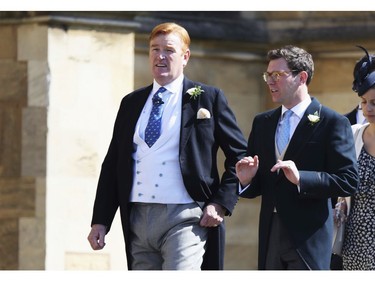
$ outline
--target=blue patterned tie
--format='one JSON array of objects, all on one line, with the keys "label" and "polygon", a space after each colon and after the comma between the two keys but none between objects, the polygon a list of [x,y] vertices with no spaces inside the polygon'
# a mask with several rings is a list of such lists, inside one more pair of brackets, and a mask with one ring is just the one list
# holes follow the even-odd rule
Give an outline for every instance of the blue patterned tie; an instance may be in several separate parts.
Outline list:
[{"label": "blue patterned tie", "polygon": [[293,113],[291,110],[287,110],[283,115],[283,118],[281,122],[280,123],[279,133],[277,139],[277,147],[279,154],[282,154],[289,141],[290,129],[290,117],[291,117]]},{"label": "blue patterned tie", "polygon": [[160,87],[156,93],[154,95],[152,99],[153,105],[145,132],[145,141],[150,148],[156,141],[159,138],[161,130],[161,122],[162,118],[161,105],[165,102],[163,102],[160,94],[166,91],[165,87]]}]

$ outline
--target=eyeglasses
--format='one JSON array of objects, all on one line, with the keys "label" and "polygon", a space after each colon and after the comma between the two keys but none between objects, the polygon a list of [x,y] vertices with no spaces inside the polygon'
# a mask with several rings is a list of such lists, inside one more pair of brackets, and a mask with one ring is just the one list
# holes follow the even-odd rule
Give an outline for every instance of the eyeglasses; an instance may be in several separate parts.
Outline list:
[{"label": "eyeglasses", "polygon": [[295,71],[288,72],[286,71],[274,71],[270,73],[268,72],[264,72],[263,74],[263,78],[266,83],[267,83],[269,78],[271,77],[273,82],[278,82],[280,80],[280,76],[287,75]]}]

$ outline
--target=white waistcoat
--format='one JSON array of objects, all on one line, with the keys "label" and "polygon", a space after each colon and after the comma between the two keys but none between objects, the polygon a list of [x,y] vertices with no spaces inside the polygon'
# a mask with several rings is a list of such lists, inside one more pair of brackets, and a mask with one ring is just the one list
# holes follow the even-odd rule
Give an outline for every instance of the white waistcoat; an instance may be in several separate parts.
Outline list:
[{"label": "white waistcoat", "polygon": [[162,116],[168,120],[167,128],[162,130],[162,134],[152,147],[149,147],[140,136],[139,128],[141,128],[138,121],[134,136],[134,143],[136,147],[136,151],[133,155],[135,162],[133,186],[130,197],[130,202],[158,203],[169,204],[180,204],[193,202],[184,185],[179,164],[179,147],[181,115],[180,110],[174,110],[170,116]]}]

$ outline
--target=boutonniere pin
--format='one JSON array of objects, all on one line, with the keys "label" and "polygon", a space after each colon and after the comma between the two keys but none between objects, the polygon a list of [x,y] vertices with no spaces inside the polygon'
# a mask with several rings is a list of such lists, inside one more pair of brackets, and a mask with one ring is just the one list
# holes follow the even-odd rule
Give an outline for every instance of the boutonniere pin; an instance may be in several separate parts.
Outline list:
[{"label": "boutonniere pin", "polygon": [[306,117],[309,119],[311,127],[312,126],[314,125],[320,121],[320,116],[321,106],[320,104],[319,111],[316,111],[312,114],[310,114]]},{"label": "boutonniere pin", "polygon": [[191,97],[189,97],[195,99],[205,91],[201,89],[201,86],[195,86],[195,87],[188,89],[187,92]]}]

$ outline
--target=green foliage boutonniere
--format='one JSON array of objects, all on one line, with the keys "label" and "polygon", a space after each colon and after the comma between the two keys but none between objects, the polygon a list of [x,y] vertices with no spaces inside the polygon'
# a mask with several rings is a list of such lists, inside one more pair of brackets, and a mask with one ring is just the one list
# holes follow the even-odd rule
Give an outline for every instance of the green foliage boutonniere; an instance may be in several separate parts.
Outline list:
[{"label": "green foliage boutonniere", "polygon": [[189,97],[195,99],[203,92],[205,91],[201,89],[201,86],[195,86],[195,87],[188,89],[187,92],[191,97]]},{"label": "green foliage boutonniere", "polygon": [[306,117],[309,119],[310,123],[311,127],[312,126],[320,121],[320,116],[321,106],[320,104],[319,111],[320,112],[316,111],[315,110],[314,114],[310,114]]}]

